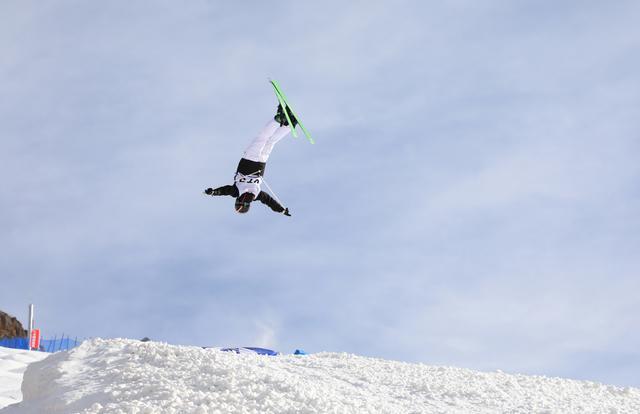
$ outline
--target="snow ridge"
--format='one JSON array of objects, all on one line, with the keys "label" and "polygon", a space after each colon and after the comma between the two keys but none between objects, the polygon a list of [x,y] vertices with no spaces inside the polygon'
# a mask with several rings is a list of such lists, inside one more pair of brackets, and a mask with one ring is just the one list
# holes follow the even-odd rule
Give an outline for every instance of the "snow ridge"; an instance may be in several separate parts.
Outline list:
[{"label": "snow ridge", "polygon": [[640,389],[615,387],[592,382],[508,374],[500,372],[485,373],[464,369],[413,364],[363,357],[341,353],[322,353],[304,356],[283,355],[275,357],[225,352],[217,350],[120,339],[114,340],[93,339],[68,352],[57,353],[42,361],[31,364],[25,373],[23,385],[24,402],[0,410],[1,414],[47,413],[51,414],[74,413],[90,414],[107,413],[123,414],[182,413],[206,414],[213,413],[530,413],[599,413],[616,414],[640,412]]}]

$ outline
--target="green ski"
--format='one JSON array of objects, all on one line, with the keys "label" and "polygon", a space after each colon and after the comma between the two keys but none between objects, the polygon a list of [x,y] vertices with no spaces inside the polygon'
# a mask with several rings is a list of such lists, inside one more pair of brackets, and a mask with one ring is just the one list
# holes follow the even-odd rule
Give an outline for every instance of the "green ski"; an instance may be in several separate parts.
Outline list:
[{"label": "green ski", "polygon": [[[288,111],[284,110],[287,106],[298,122],[298,124],[307,138],[311,144],[314,144],[314,141],[309,133],[304,126],[300,121],[300,119],[293,109],[276,81],[271,79],[269,80],[273,87],[278,100],[280,104],[283,107],[283,111],[290,125],[291,125],[291,121],[288,114]],[[297,137],[296,131],[292,127],[292,134]]]},{"label": "green ski", "polygon": [[[280,105],[283,109],[283,111],[288,123],[288,125],[292,125],[292,123],[289,115],[289,111],[288,111],[284,109],[288,106],[286,102],[281,96],[278,92],[277,89],[274,89],[276,93],[276,95]],[[292,135],[297,138],[298,136],[296,131],[295,128],[291,128]]]}]

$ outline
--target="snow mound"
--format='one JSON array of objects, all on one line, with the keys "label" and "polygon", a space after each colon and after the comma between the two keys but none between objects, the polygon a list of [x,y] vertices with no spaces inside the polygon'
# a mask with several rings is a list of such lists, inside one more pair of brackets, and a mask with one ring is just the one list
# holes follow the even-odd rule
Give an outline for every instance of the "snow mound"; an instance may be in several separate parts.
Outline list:
[{"label": "snow mound", "polygon": [[596,383],[553,378],[478,372],[464,369],[428,366],[361,357],[349,354],[325,353],[304,356],[282,355],[276,357],[226,352],[214,349],[174,346],[161,343],[94,339],[70,351],[55,354],[42,361],[31,364],[25,373],[22,389],[25,401],[0,411],[4,414],[35,413],[125,413],[129,414],[178,413],[473,413],[640,413],[640,389],[609,386]]},{"label": "snow mound", "polygon": [[16,403],[22,400],[22,396],[20,386],[24,372],[30,363],[46,358],[49,354],[35,351],[17,350],[4,347],[0,347],[0,408]]}]

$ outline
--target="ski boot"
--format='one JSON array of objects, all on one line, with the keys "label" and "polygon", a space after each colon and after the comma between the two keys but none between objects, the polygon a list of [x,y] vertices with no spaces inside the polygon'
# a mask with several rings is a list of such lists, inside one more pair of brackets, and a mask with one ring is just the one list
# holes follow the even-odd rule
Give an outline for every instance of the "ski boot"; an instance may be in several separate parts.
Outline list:
[{"label": "ski boot", "polygon": [[[280,126],[288,126],[289,124],[286,116],[284,113],[282,106],[279,104],[278,106],[276,115],[274,116],[274,120],[280,124]],[[290,109],[287,106],[287,112],[291,121],[292,125],[292,129],[295,128],[298,123],[297,120]]]}]

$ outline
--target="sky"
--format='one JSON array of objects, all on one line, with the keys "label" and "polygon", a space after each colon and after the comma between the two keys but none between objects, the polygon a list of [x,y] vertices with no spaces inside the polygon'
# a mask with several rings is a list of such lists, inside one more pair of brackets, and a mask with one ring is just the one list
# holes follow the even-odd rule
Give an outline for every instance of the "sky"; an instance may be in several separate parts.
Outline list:
[{"label": "sky", "polygon": [[[102,2],[9,0],[0,3],[0,213],[0,308],[26,322],[28,303],[36,305],[36,323],[46,336],[150,338],[175,344],[210,346],[266,346],[280,351],[343,352],[410,362],[573,378],[640,387],[640,122],[640,4],[632,1],[596,2],[485,1],[219,2],[122,1]],[[277,79],[317,144],[289,136],[278,143],[267,164],[266,181],[293,216],[278,215],[258,203],[245,216],[234,213],[232,197],[210,198],[201,191],[230,183],[243,150],[275,112],[277,102],[267,78]]]}]

